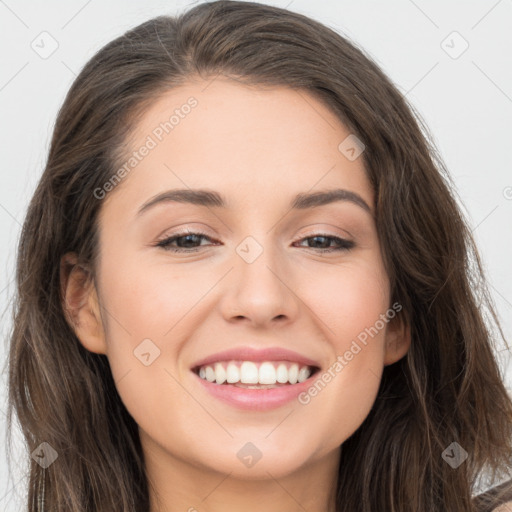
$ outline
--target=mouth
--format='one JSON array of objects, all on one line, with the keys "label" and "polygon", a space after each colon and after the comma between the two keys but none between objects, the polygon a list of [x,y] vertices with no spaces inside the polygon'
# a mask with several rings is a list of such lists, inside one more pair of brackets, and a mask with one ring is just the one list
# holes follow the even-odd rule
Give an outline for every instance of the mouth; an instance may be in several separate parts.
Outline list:
[{"label": "mouth", "polygon": [[285,360],[277,361],[267,361],[227,360],[197,366],[191,369],[200,379],[219,386],[229,386],[248,389],[271,389],[296,385],[304,382],[320,371],[320,367]]},{"label": "mouth", "polygon": [[233,360],[218,362],[193,368],[192,372],[203,390],[210,396],[234,408],[261,413],[284,406],[298,399],[313,382],[320,370],[318,366],[300,365],[296,362],[284,361],[265,361],[258,363],[252,361]]},{"label": "mouth", "polygon": [[293,401],[310,386],[322,367],[316,361],[294,351],[281,347],[256,348],[249,346],[233,347],[233,348],[214,354],[194,363],[190,369],[200,387],[201,392],[206,392],[208,396],[235,408],[262,412],[280,407]]}]

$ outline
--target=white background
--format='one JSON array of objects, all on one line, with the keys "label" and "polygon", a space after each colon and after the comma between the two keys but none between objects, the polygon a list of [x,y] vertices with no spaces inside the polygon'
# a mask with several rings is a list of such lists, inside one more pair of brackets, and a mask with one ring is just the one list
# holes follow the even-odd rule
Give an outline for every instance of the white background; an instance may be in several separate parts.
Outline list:
[{"label": "white background", "polygon": [[[343,0],[277,0],[264,2],[308,15],[324,23],[357,43],[377,62],[420,113],[434,136],[434,140],[454,179],[485,263],[492,292],[508,340],[512,339],[512,273],[512,168],[511,135],[512,113],[512,4],[511,0],[489,1],[393,0],[388,2]],[[2,310],[2,362],[6,359],[10,320],[9,301],[14,291],[13,281],[16,244],[29,200],[44,166],[56,114],[75,76],[96,51],[122,33],[156,15],[178,13],[199,2],[114,0],[108,3],[96,0],[31,2],[27,1],[0,0],[1,67],[0,72],[1,143],[0,176],[0,254],[2,263],[0,278],[0,306]],[[25,455],[19,440],[12,471],[8,470],[4,443],[0,445],[0,509],[12,512],[22,510],[24,489],[23,472]],[[42,31],[47,31],[58,43],[58,49],[45,60],[30,47],[40,41]],[[512,359],[509,350],[500,350],[498,356],[505,373],[506,386],[512,390]],[[3,364],[0,410],[0,431],[5,434],[5,396],[6,368]],[[459,56],[466,43],[469,47]]]}]

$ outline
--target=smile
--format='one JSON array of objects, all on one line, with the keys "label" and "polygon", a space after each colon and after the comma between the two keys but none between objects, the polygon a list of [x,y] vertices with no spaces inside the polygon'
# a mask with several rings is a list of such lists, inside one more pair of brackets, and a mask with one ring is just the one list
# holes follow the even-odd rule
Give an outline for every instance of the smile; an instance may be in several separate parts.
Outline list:
[{"label": "smile", "polygon": [[240,387],[251,389],[267,389],[281,386],[292,385],[303,382],[309,378],[317,369],[307,365],[301,365],[287,361],[265,361],[261,362],[245,361],[220,361],[210,365],[203,365],[196,369],[196,372],[200,378],[212,383],[223,385],[231,384]]}]

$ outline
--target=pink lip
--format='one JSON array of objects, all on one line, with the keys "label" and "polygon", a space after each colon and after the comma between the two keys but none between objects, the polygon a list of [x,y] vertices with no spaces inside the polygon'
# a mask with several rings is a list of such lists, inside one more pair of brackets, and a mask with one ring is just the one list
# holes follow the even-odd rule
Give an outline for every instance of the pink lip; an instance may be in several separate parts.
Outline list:
[{"label": "pink lip", "polygon": [[251,389],[237,387],[233,385],[212,383],[199,377],[198,372],[199,367],[221,361],[251,361],[255,362],[270,361],[287,361],[298,363],[302,366],[310,366],[315,370],[320,370],[320,364],[315,361],[290,350],[282,348],[277,348],[256,349],[246,346],[219,352],[194,363],[191,370],[207,391],[217,398],[231,405],[242,409],[262,411],[279,407],[291,401],[308,388],[316,377],[316,371],[306,380],[302,383],[290,384],[268,389]]},{"label": "pink lip", "polygon": [[238,408],[248,410],[263,411],[277,408],[297,398],[297,396],[308,388],[317,377],[317,371],[307,379],[301,383],[284,385],[276,388],[266,389],[254,389],[240,388],[233,385],[221,384],[216,384],[200,378],[198,375],[194,374],[208,392],[217,398],[229,404]]},{"label": "pink lip", "polygon": [[254,349],[248,346],[230,349],[209,356],[196,362],[192,365],[191,369],[196,369],[199,367],[221,361],[228,361],[232,360],[260,362],[265,361],[286,361],[295,362],[303,365],[312,366],[316,368],[320,367],[319,363],[315,361],[290,350],[276,347],[277,348]]}]

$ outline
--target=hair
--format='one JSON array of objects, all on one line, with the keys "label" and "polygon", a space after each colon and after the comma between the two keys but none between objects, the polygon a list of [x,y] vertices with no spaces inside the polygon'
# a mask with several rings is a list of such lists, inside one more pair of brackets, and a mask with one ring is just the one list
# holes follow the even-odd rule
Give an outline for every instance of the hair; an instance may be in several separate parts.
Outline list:
[{"label": "hair", "polygon": [[[250,2],[220,1],[201,4],[174,17],[160,16],[144,22],[101,48],[86,64],[73,83],[58,114],[45,168],[29,205],[18,245],[12,331],[10,335],[8,385],[8,433],[11,440],[12,414],[16,412],[29,455],[45,441],[59,456],[46,469],[29,456],[28,512],[149,511],[149,488],[137,425],[120,400],[106,356],[85,350],[66,317],[59,265],[63,254],[73,251],[94,284],[99,251],[97,221],[102,203],[93,192],[108,181],[126,158],[130,137],[146,107],[167,91],[199,77],[205,80],[221,75],[247,85],[289,88],[312,95],[326,105],[366,146],[361,158],[375,195],[376,224],[385,266],[391,283],[391,302],[401,303],[403,323],[410,328],[411,345],[405,357],[384,369],[375,404],[360,427],[343,443],[336,494],[336,512],[401,511],[477,511],[474,496],[478,479],[486,472],[493,480],[510,469],[512,448],[512,400],[505,387],[495,355],[497,338],[504,338],[471,232],[459,206],[451,179],[419,115],[378,66],[361,49],[331,29],[303,15],[280,8]],[[467,459],[455,470],[443,458],[443,452],[455,441],[467,452]]]}]

